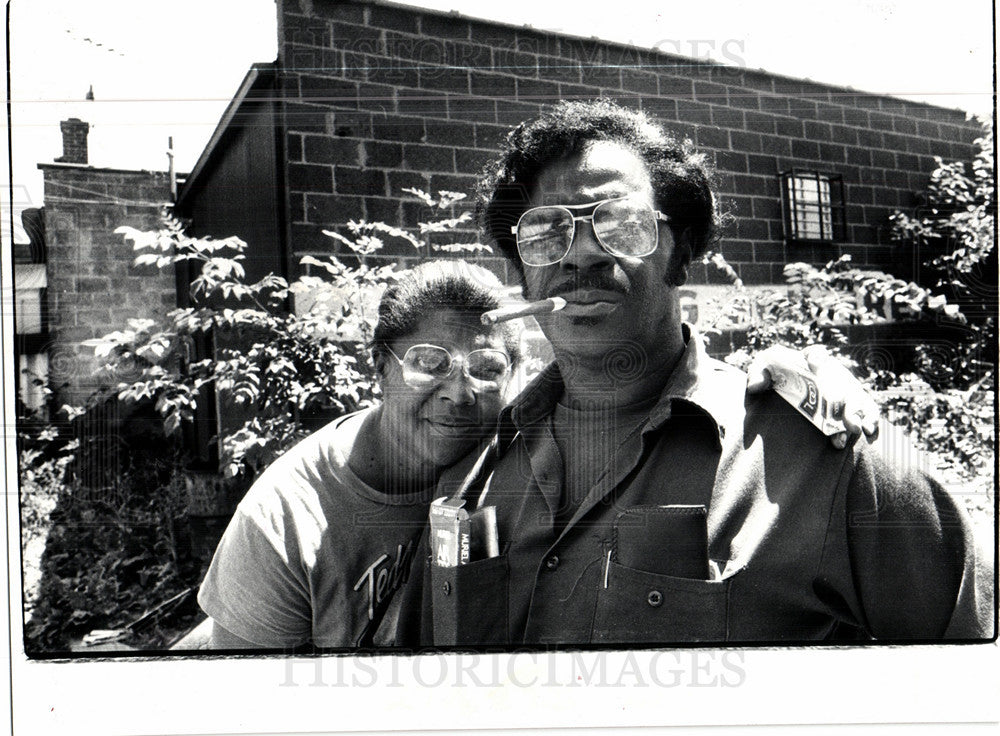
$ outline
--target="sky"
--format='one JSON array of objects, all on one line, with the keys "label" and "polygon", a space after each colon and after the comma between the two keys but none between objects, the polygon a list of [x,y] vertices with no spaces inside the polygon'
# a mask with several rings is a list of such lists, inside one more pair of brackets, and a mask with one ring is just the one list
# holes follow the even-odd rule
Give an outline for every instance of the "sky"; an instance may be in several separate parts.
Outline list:
[{"label": "sky", "polygon": [[[123,0],[9,0],[9,31],[13,209],[41,205],[42,181],[37,162],[49,162],[62,154],[59,121],[74,116],[90,122],[90,164],[101,167],[166,170],[168,136],[173,138],[177,171],[192,168],[251,63],[273,61],[276,55],[276,10],[274,0],[172,0],[161,4]],[[754,68],[989,115],[993,95],[992,3],[987,0],[950,0],[946,3],[917,0],[840,0],[828,3],[805,3],[800,0],[705,0],[685,4],[643,0],[616,0],[610,13],[600,3],[524,0],[485,3],[480,0],[415,0],[406,4],[589,37],[599,33],[604,38]],[[95,101],[84,100],[92,85]],[[3,226],[5,235],[10,221],[5,211]]]}]

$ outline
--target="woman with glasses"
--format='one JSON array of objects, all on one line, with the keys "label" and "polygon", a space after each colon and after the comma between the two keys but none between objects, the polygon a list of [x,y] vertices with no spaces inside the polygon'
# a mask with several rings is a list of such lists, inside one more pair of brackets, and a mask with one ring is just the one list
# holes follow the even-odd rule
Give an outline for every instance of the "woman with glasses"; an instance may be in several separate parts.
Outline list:
[{"label": "woman with glasses", "polygon": [[461,479],[480,442],[492,433],[508,381],[519,360],[518,335],[509,324],[484,327],[480,315],[499,306],[500,281],[485,269],[462,262],[427,262],[409,271],[387,289],[380,302],[378,323],[371,348],[383,401],[378,405],[337,419],[290,450],[266,470],[243,499],[223,537],[199,593],[199,603],[211,618],[210,647],[267,649],[363,647],[391,642],[395,631],[393,593],[405,582],[418,538],[427,520],[427,508],[446,471]]}]

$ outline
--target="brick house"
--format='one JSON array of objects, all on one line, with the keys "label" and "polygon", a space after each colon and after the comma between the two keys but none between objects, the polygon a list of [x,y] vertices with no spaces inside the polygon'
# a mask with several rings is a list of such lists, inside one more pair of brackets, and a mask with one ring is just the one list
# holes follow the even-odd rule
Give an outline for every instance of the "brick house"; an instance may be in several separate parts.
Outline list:
[{"label": "brick house", "polygon": [[[102,376],[93,349],[80,343],[125,327],[131,318],[157,319],[176,304],[175,275],[149,267],[135,267],[122,238],[113,231],[122,224],[148,230],[157,227],[162,207],[172,200],[168,173],[94,167],[89,164],[87,140],[89,124],[73,117],[61,123],[64,154],[51,163],[37,164],[43,173],[44,207],[25,210],[21,218],[31,243],[14,246],[15,314],[14,366],[18,381],[18,398],[27,410],[36,411],[92,448],[79,458],[76,472],[85,484],[106,487],[109,472],[118,467],[129,430],[125,425],[132,413],[117,402],[107,402],[91,409],[89,422],[73,423],[58,409],[64,405],[83,406],[101,383],[126,376]],[[43,386],[53,390],[51,398],[46,397]]]},{"label": "brick house", "polygon": [[[126,224],[143,230],[156,228],[162,207],[171,201],[168,173],[94,167],[88,164],[87,134],[90,125],[74,118],[62,123],[64,154],[53,162],[37,164],[43,173],[44,207],[30,216],[39,235],[34,261],[43,267],[39,305],[45,305],[38,326],[45,339],[36,347],[47,352],[49,384],[58,391],[58,403],[82,404],[99,383],[92,349],[81,346],[81,342],[124,327],[130,318],[157,318],[176,305],[176,288],[174,276],[150,266],[134,266],[127,251],[123,257],[123,238],[113,230]],[[29,295],[18,289],[19,297]]]},{"label": "brick house", "polygon": [[[643,49],[372,0],[278,0],[278,60],[252,67],[179,196],[180,213],[193,218],[196,234],[239,235],[250,243],[251,275],[273,272],[294,277],[301,256],[337,252],[336,244],[321,232],[362,217],[412,227],[426,212],[401,189],[471,191],[477,174],[510,126],[539,112],[544,104],[560,99],[606,97],[649,111],[715,159],[723,208],[735,217],[718,247],[748,285],[780,283],[783,264],[799,260],[819,264],[846,253],[857,263],[889,271],[902,278],[922,280],[921,263],[933,254],[913,252],[888,241],[887,219],[895,209],[913,209],[938,156],[969,161],[979,126],[959,111]],[[698,265],[689,281],[695,291],[717,280],[714,272]],[[411,250],[389,250],[382,257],[406,262],[423,256]],[[513,275],[496,256],[485,262],[509,282]]]}]

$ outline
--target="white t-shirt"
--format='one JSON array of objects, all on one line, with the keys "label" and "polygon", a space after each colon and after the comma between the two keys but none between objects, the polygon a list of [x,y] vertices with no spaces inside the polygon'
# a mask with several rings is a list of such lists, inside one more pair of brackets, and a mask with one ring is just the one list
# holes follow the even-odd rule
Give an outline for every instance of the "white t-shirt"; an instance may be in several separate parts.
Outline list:
[{"label": "white t-shirt", "polygon": [[359,430],[369,409],[336,419],[285,453],[263,473],[244,497],[221,540],[197,598],[204,611],[229,632],[263,647],[284,648],[312,642],[319,647],[350,647],[393,643],[399,609],[391,605],[394,592],[405,582],[420,533],[426,523],[433,488],[419,498],[382,494],[364,483],[349,469],[347,461]]}]

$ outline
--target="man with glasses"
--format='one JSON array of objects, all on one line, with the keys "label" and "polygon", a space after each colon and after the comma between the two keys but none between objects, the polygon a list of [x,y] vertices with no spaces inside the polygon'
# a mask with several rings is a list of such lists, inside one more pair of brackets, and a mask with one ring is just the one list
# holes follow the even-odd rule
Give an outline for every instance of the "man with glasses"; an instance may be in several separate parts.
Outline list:
[{"label": "man with glasses", "polygon": [[965,513],[936,481],[883,457],[863,438],[841,453],[775,393],[748,395],[746,375],[707,356],[693,329],[682,323],[677,290],[716,232],[716,206],[703,158],[638,112],[603,102],[558,104],[546,115],[516,127],[479,189],[484,231],[520,272],[528,300],[564,299],[565,307],[537,316],[556,360],[501,413],[498,435],[452,499],[467,509],[495,506],[500,555],[449,568],[428,564],[420,585],[408,586],[407,601],[424,615],[405,618],[398,642],[443,645],[637,643],[891,639],[983,638],[991,635],[990,565],[978,557]]}]

